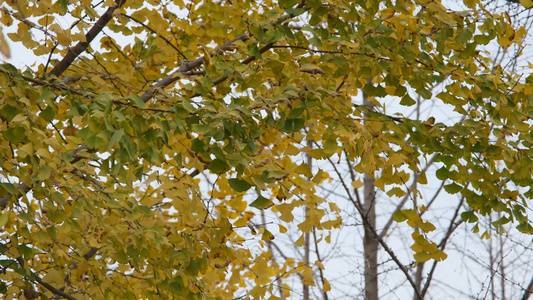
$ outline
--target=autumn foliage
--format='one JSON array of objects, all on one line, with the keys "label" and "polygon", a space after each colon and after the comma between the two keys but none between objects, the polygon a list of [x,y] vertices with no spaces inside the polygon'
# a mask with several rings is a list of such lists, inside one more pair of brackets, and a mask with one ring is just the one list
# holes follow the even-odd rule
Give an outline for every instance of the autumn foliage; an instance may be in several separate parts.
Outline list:
[{"label": "autumn foliage", "polygon": [[[312,165],[310,161],[333,163],[348,160],[355,175],[368,174],[375,179],[374,185],[391,196],[401,197],[418,191],[405,188],[414,171],[421,186],[429,182],[420,165],[430,157],[442,164],[435,177],[446,181],[445,191],[464,196],[469,208],[462,213],[463,219],[478,228],[478,216],[500,211],[502,217],[492,225],[515,222],[521,232],[533,233],[526,214],[527,201],[533,198],[532,159],[533,76],[513,74],[491,62],[483,46],[518,46],[527,32],[513,29],[506,15],[490,14],[479,0],[464,0],[469,11],[460,12],[447,9],[438,0],[360,1],[161,1],[121,0],[114,1],[20,0],[1,3],[0,52],[6,57],[18,47],[30,48],[40,60],[0,65],[0,292],[7,297],[87,299],[220,299],[273,297],[275,280],[298,274],[304,284],[315,285],[311,266],[292,257],[277,263],[265,244],[287,231],[297,209],[306,207],[306,219],[296,224],[297,245],[304,245],[304,234],[314,229],[324,232],[324,242],[329,242],[328,231],[342,225],[336,200],[320,197],[315,189],[337,174]],[[412,234],[413,256],[419,262],[446,259],[446,254],[425,234],[437,228],[420,214],[424,207],[417,206],[399,211],[394,218],[418,229]],[[430,101],[450,107],[462,117],[460,121],[449,123],[413,119],[385,109],[389,104],[411,107],[419,101]],[[262,209],[278,215],[279,222],[254,226],[250,222]],[[339,178],[344,189],[362,188],[363,181]],[[363,92],[374,106],[363,105],[358,98]],[[319,284],[326,293],[330,288],[327,278]],[[283,286],[283,296],[290,296],[290,288]],[[360,199],[350,199],[362,210]]]}]

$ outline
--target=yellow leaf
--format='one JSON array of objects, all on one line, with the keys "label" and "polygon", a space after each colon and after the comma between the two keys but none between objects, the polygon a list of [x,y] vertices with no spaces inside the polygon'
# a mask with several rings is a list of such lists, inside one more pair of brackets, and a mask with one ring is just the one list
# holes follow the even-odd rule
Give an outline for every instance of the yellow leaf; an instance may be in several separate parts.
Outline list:
[{"label": "yellow leaf", "polygon": [[20,153],[21,157],[26,157],[26,155],[30,155],[30,156],[34,154],[33,145],[34,144],[30,142],[19,148],[19,151],[25,153],[25,155],[22,155],[22,153]]},{"label": "yellow leaf", "polygon": [[298,148],[291,144],[289,144],[285,150],[285,154],[288,155],[292,156],[297,155],[301,152],[300,151]]},{"label": "yellow leaf", "polygon": [[269,231],[263,228],[261,228],[263,231],[262,236],[262,240],[265,241],[270,241],[275,239],[274,235]]},{"label": "yellow leaf", "polygon": [[424,262],[429,260],[430,258],[431,260],[431,256],[430,254],[425,252],[420,252],[422,253],[418,253],[414,254],[414,257],[417,262]]},{"label": "yellow leaf", "polygon": [[87,260],[81,260],[81,262],[77,264],[78,268],[76,270],[76,278],[79,282],[81,280],[82,276],[86,273],[88,268],[88,264]]},{"label": "yellow leaf", "polygon": [[425,171],[421,172],[417,179],[418,183],[422,184],[426,184],[428,183]]},{"label": "yellow leaf", "polygon": [[310,168],[306,163],[302,163],[294,170],[296,173],[304,175],[310,178],[313,176],[312,172]]},{"label": "yellow leaf", "polygon": [[331,242],[331,232],[329,232],[325,239],[325,240],[329,245]]},{"label": "yellow leaf", "polygon": [[287,232],[287,228],[280,224],[278,224],[279,229],[280,233],[285,233]]},{"label": "yellow leaf", "polygon": [[318,184],[322,182],[324,171],[321,169],[319,169],[319,170],[312,180],[314,183]]},{"label": "yellow leaf", "polygon": [[531,0],[520,0],[520,2],[524,7],[529,8],[533,7],[533,1]]},{"label": "yellow leaf", "polygon": [[7,58],[10,58],[11,56],[10,49],[8,44],[2,32],[1,27],[0,29],[0,54],[1,54]]},{"label": "yellow leaf", "polygon": [[323,290],[325,292],[327,292],[331,290],[331,287],[328,280],[326,279],[324,279]]},{"label": "yellow leaf", "polygon": [[420,229],[427,233],[428,232],[434,231],[436,228],[432,223],[428,222],[422,222],[419,226]]},{"label": "yellow leaf", "polygon": [[357,181],[354,181],[351,183],[352,187],[353,187],[357,189],[363,187],[364,183],[360,180],[355,180]]},{"label": "yellow leaf", "polygon": [[310,267],[306,267],[303,271],[301,275],[302,275],[302,279],[301,282],[306,285],[311,286],[315,286],[315,282],[313,277],[312,270]]},{"label": "yellow leaf", "polygon": [[315,263],[316,266],[323,270],[325,270],[325,268],[323,264],[318,260],[316,260]]},{"label": "yellow leaf", "polygon": [[310,219],[308,215],[308,218],[304,219],[306,220],[297,225],[299,229],[303,232],[310,232],[313,227],[312,221],[311,218]]},{"label": "yellow leaf", "polygon": [[404,154],[395,152],[390,155],[389,154],[389,159],[387,159],[387,165],[394,166],[401,164],[407,160],[407,158]]},{"label": "yellow leaf", "polygon": [[290,286],[284,283],[280,284],[280,286],[282,293],[284,297],[290,297],[291,293],[291,289]]},{"label": "yellow leaf", "polygon": [[434,26],[432,25],[427,25],[427,26],[420,30],[420,35],[424,36],[428,36],[432,34],[433,32]]},{"label": "yellow leaf", "polygon": [[387,86],[385,87],[385,91],[386,91],[388,95],[394,95],[396,90],[396,87],[392,86]]},{"label": "yellow leaf", "polygon": [[35,153],[37,155],[41,157],[42,158],[47,159],[51,159],[51,158],[50,154],[48,150],[44,148],[42,148],[38,149]]},{"label": "yellow leaf", "polygon": [[9,220],[9,216],[6,211],[6,213],[0,215],[0,228],[2,228],[6,225]]},{"label": "yellow leaf", "polygon": [[333,202],[329,202],[328,204],[330,208],[331,211],[339,213],[341,212],[340,208],[334,203]]},{"label": "yellow leaf", "polygon": [[490,239],[490,234],[486,231],[481,235],[481,239],[488,239],[486,240]]},{"label": "yellow leaf", "polygon": [[61,45],[66,46],[70,46],[70,45],[72,41],[71,37],[70,30],[63,30],[60,26],[59,24],[55,23],[48,28],[55,33],[58,41]]},{"label": "yellow leaf", "polygon": [[390,18],[394,15],[395,11],[395,9],[391,8],[387,8],[381,11],[380,10],[381,17],[382,19],[386,20]]},{"label": "yellow leaf", "polygon": [[257,285],[249,292],[249,294],[252,298],[253,299],[262,299],[266,293],[267,291],[267,289],[261,286]]},{"label": "yellow leaf", "polygon": [[294,206],[290,204],[282,203],[284,204],[279,204],[275,206],[276,210],[280,212],[281,213],[280,220],[287,222],[292,222],[294,218],[292,211],[294,208]]},{"label": "yellow leaf", "polygon": [[63,282],[64,280],[64,276],[63,272],[60,271],[52,268],[53,269],[49,269],[47,274],[44,276],[43,281],[52,284],[59,284]]},{"label": "yellow leaf", "polygon": [[305,243],[304,234],[302,234],[299,239],[295,242],[295,245],[299,247],[302,247],[304,244]]},{"label": "yellow leaf", "polygon": [[11,123],[17,124],[22,123],[26,121],[27,121],[27,117],[23,114],[19,114],[15,116],[11,121]]}]

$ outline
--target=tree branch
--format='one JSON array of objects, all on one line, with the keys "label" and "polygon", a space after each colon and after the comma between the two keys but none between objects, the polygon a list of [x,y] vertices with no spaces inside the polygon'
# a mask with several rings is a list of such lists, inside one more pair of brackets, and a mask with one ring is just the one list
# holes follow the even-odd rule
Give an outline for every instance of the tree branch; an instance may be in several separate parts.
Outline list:
[{"label": "tree branch", "polygon": [[[455,221],[459,214],[459,211],[463,204],[465,199],[463,196],[454,213],[447,231],[446,234],[441,241],[438,246],[440,250],[444,250],[447,242],[451,235],[458,227],[463,221],[462,219],[456,223]],[[434,261],[423,288],[421,293],[422,297],[424,297],[428,289],[432,279],[432,277],[436,268],[438,261]]]},{"label": "tree branch", "polygon": [[[166,87],[180,79],[180,74],[183,74],[201,66],[205,62],[205,57],[203,56],[191,61],[183,61],[181,65],[178,69],[156,83],[141,96],[142,101],[146,103],[148,101],[155,95],[156,90]],[[220,55],[230,47],[234,43],[237,41],[249,41],[251,33],[247,32],[225,43],[214,50],[214,56]],[[268,25],[274,26],[278,23],[281,23],[293,17],[291,14],[286,14]],[[247,64],[256,59],[255,57],[251,57],[240,63]],[[224,81],[228,77],[222,77],[214,81],[214,85]],[[260,49],[265,51],[272,48],[273,44],[269,44]],[[304,4],[299,4],[297,8],[303,8]],[[266,31],[266,26],[262,29]]]},{"label": "tree branch", "polygon": [[[9,200],[13,195],[14,194],[8,193],[1,198],[0,199],[0,209],[4,209],[6,207]],[[31,187],[27,186],[24,182],[17,187],[17,190],[21,191],[20,192],[20,194],[24,194],[30,191],[31,189]]]},{"label": "tree branch", "polygon": [[338,170],[333,161],[329,158],[327,158],[334,170],[338,176],[341,183],[344,189],[347,193],[349,199],[357,210],[361,217],[365,227],[369,230],[371,234],[375,237],[383,248],[404,274],[406,278],[413,288],[418,299],[423,299],[422,295],[416,285],[409,273],[405,265],[403,265],[395,254],[385,241],[380,237],[375,228],[371,226],[370,222],[363,209],[359,204],[352,196],[349,192],[350,190],[344,180],[342,174]]},{"label": "tree branch", "polygon": [[[416,182],[416,179],[411,185],[407,193],[398,204],[395,209],[394,211],[379,235],[380,238],[384,238],[386,235],[390,227],[393,223],[394,222],[393,217],[393,215],[400,211],[407,201],[408,200],[411,193],[411,189],[415,186]],[[434,156],[433,156],[423,169],[423,173],[424,172],[433,164]],[[444,182],[443,182],[440,188],[436,192],[434,198],[438,195],[444,184]]]},{"label": "tree branch", "polygon": [[127,18],[128,18],[144,27],[150,31],[158,37],[162,39],[170,46],[174,49],[185,59],[187,59],[187,58],[183,52],[174,45],[167,39],[161,35],[159,34],[153,29],[149,26],[145,24],[139,20],[129,15],[122,13],[121,14],[121,15]]},{"label": "tree branch", "polygon": [[115,0],[116,6],[107,8],[107,10],[93,26],[87,33],[85,36],[85,41],[81,41],[74,47],[69,49],[67,54],[48,74],[48,76],[54,75],[58,77],[66,70],[67,70],[77,57],[88,48],[89,45],[104,28],[111,19],[115,10],[123,5],[127,0]]},{"label": "tree branch", "polygon": [[45,288],[55,294],[63,297],[70,300],[76,300],[78,299],[69,294],[54,287],[48,283],[45,282],[39,277],[35,274],[32,275],[35,277],[35,281],[36,281]]},{"label": "tree branch", "polygon": [[522,300],[528,300],[530,296],[533,292],[533,277],[532,277],[529,283],[527,288],[524,293],[521,299]]}]

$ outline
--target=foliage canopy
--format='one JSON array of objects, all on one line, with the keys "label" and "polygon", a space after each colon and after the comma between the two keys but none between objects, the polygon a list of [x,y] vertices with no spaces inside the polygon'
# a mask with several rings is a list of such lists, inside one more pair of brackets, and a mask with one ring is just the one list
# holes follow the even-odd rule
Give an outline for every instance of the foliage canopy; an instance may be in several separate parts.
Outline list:
[{"label": "foliage canopy", "polygon": [[[45,61],[22,69],[6,64],[0,65],[0,214],[2,270],[0,293],[47,299],[55,294],[69,299],[140,298],[232,299],[238,292],[254,298],[269,296],[276,277],[299,273],[304,284],[314,285],[310,267],[291,258],[281,265],[271,260],[267,248],[251,247],[245,237],[251,232],[259,246],[287,230],[283,223],[293,221],[296,208],[307,207],[305,221],[296,225],[302,236],[295,244],[303,245],[303,234],[315,228],[326,232],[341,225],[337,204],[316,194],[316,186],[324,183],[331,175],[301,159],[303,153],[315,160],[349,160],[355,173],[373,175],[376,186],[391,196],[405,196],[410,171],[419,172],[418,183],[427,185],[427,177],[419,165],[430,157],[443,165],[436,173],[438,180],[447,180],[446,192],[463,194],[470,209],[462,214],[464,220],[476,224],[479,215],[502,212],[495,226],[515,221],[520,231],[531,234],[533,230],[526,215],[527,201],[533,197],[532,156],[533,77],[511,73],[492,63],[483,47],[494,42],[504,48],[521,44],[525,29],[514,30],[507,15],[490,14],[479,0],[464,0],[467,12],[447,10],[438,0],[358,1],[159,1],[123,0],[111,1],[22,0],[2,3],[0,22],[5,26],[17,26],[16,33],[0,32],[0,52],[7,56],[14,43],[20,43]],[[447,256],[425,235],[436,227],[420,215],[421,206],[398,212],[394,218],[422,231],[413,235],[413,249],[416,261],[443,260]],[[462,118],[457,123],[410,119],[400,113],[386,114],[387,105],[413,106],[419,100],[452,107]],[[281,222],[254,228],[248,221],[263,208],[278,214]],[[358,105],[354,99],[363,92],[376,107]],[[362,181],[342,181],[342,185],[360,188]]]}]

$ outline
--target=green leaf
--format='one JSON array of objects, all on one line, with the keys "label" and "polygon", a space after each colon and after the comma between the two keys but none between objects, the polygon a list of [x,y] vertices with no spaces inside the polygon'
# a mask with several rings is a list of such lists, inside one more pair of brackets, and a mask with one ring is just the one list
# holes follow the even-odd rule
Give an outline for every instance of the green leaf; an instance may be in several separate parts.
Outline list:
[{"label": "green leaf", "polygon": [[0,110],[0,116],[4,117],[4,118],[9,122],[17,115],[21,113],[22,112],[18,109],[10,105],[6,105],[1,109]]},{"label": "green leaf", "polygon": [[38,251],[34,249],[29,247],[25,244],[22,244],[18,246],[18,250],[20,254],[24,257],[25,260],[31,260],[35,255]]},{"label": "green leaf", "polygon": [[518,231],[519,231],[526,234],[533,234],[533,227],[529,222],[525,222],[520,224],[516,227]]},{"label": "green leaf", "polygon": [[446,167],[442,167],[436,171],[436,177],[440,180],[444,180],[448,179],[449,175],[449,172],[447,168]]},{"label": "green leaf", "polygon": [[43,102],[43,101],[51,98],[56,97],[56,94],[49,90],[45,88],[42,92],[41,94],[37,100],[38,103]]},{"label": "green leaf", "polygon": [[445,191],[451,194],[454,194],[460,192],[463,188],[464,187],[455,183],[450,183],[452,184],[444,185],[444,187]]},{"label": "green leaf", "polygon": [[301,174],[307,176],[308,178],[312,178],[313,175],[311,169],[307,164],[302,162],[302,164],[301,164],[294,170],[297,174]]},{"label": "green leaf", "polygon": [[7,223],[9,220],[9,215],[7,214],[4,214],[0,215],[0,229],[4,227]]},{"label": "green leaf", "polygon": [[216,158],[218,159],[214,159],[208,166],[208,169],[215,174],[220,174],[228,171],[229,169],[230,171],[230,166],[224,161],[220,159]]},{"label": "green leaf", "polygon": [[236,191],[239,192],[244,192],[251,188],[251,186],[247,181],[240,179],[233,178],[228,180],[229,185]]},{"label": "green leaf", "polygon": [[42,181],[43,181],[50,178],[52,172],[52,168],[47,165],[39,169],[37,176],[37,180]]},{"label": "green leaf", "polygon": [[407,106],[411,106],[417,103],[416,102],[416,101],[410,97],[408,93],[406,93],[402,98],[401,102],[400,100],[400,105]]},{"label": "green leaf", "polygon": [[2,294],[6,294],[7,292],[7,287],[6,283],[0,280],[0,293]]},{"label": "green leaf", "polygon": [[26,130],[22,127],[9,127],[3,134],[3,138],[9,142],[14,143],[18,143],[22,142],[26,140]]},{"label": "green leaf", "polygon": [[127,99],[132,100],[135,105],[140,108],[146,108],[146,104],[142,101],[141,97],[135,94],[134,94],[127,96]]},{"label": "green leaf", "polygon": [[143,175],[143,169],[144,169],[142,165],[138,167],[135,171],[135,175],[137,179],[141,180]]},{"label": "green leaf", "polygon": [[408,219],[407,214],[406,216],[402,210],[401,210],[397,212],[393,215],[393,220],[397,222],[403,222],[407,220]]},{"label": "green leaf", "polygon": [[38,115],[45,120],[45,121],[50,122],[54,119],[55,115],[55,112],[51,106],[48,106]]},{"label": "green leaf", "polygon": [[265,209],[270,207],[274,204],[271,200],[259,195],[259,197],[248,206],[250,206],[259,209]]},{"label": "green leaf", "polygon": [[212,132],[213,131],[213,127],[210,125],[197,124],[193,124],[191,127],[194,132],[199,134],[202,135],[208,134]]},{"label": "green leaf", "polygon": [[2,188],[9,193],[13,195],[17,195],[19,192],[15,186],[13,184],[9,183],[0,183],[0,188]]},{"label": "green leaf", "polygon": [[125,132],[121,129],[120,129],[116,131],[115,131],[112,136],[109,142],[107,149],[109,151],[112,149],[115,143],[119,142],[122,137],[124,133]]},{"label": "green leaf", "polygon": [[458,34],[456,38],[456,41],[463,44],[468,42],[472,37],[473,33],[468,29],[466,28]]},{"label": "green leaf", "polygon": [[143,157],[145,159],[152,164],[156,165],[160,165],[161,162],[160,161],[159,156],[156,150],[152,147],[149,147],[144,150]]},{"label": "green leaf", "polygon": [[191,150],[195,152],[196,153],[204,152],[206,149],[207,148],[203,141],[197,138],[193,140],[192,139],[191,146]]},{"label": "green leaf", "polygon": [[107,146],[105,140],[99,135],[101,134],[93,134],[84,140],[84,144],[90,149],[100,149],[106,146]]},{"label": "green leaf", "polygon": [[67,12],[68,8],[69,0],[59,0],[59,5],[63,11],[63,12]]},{"label": "green leaf", "polygon": [[300,131],[305,125],[305,120],[301,118],[297,118],[295,119],[289,119],[285,120],[284,126],[283,129],[284,132],[291,133]]},{"label": "green leaf", "polygon": [[289,8],[295,5],[300,2],[297,0],[279,0],[278,3],[281,8]]},{"label": "green leaf", "polygon": [[253,44],[249,50],[248,53],[253,56],[257,59],[261,59],[261,53],[256,44]]},{"label": "green leaf", "polygon": [[461,217],[464,222],[471,223],[477,222],[479,220],[474,211],[466,211],[461,214]]}]

